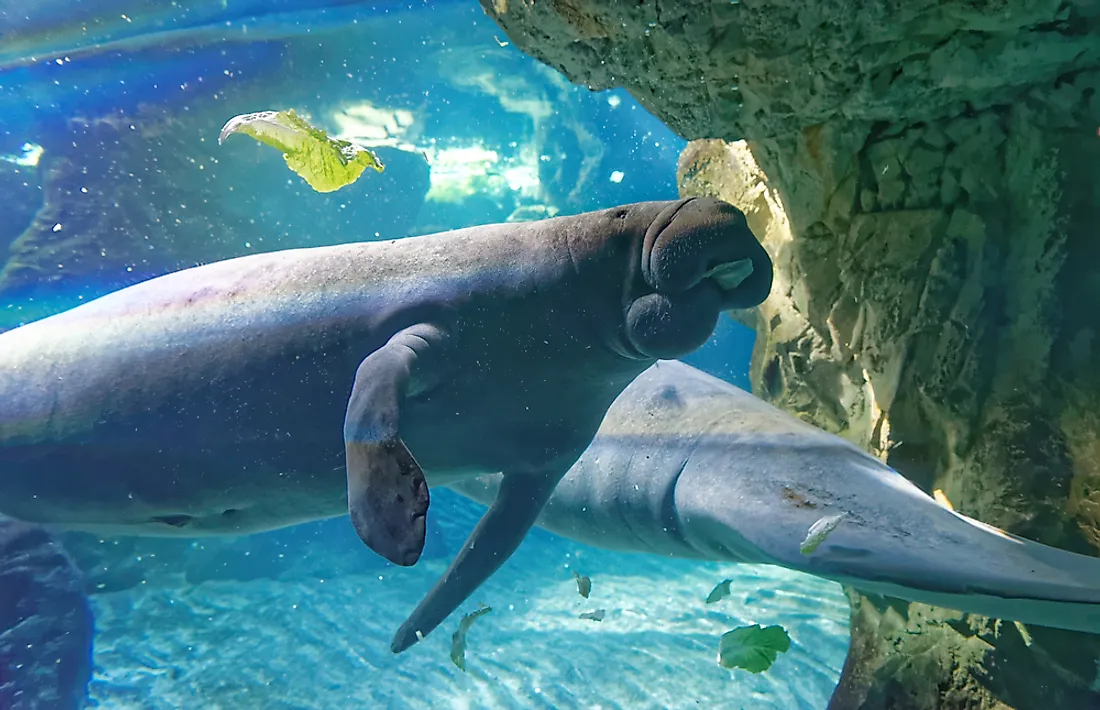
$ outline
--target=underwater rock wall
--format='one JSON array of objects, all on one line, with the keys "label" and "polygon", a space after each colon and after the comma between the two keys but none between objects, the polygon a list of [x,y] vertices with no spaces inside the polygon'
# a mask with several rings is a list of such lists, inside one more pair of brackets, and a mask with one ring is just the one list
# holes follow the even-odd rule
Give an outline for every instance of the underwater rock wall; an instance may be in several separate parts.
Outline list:
[{"label": "underwater rock wall", "polygon": [[[864,138],[842,171],[812,170],[815,155],[843,155],[847,136],[839,129],[825,129],[796,140],[789,153],[769,145],[696,141],[683,153],[680,175],[685,194],[719,194],[758,213],[770,231],[757,230],[776,257],[777,287],[761,309],[752,372],[754,392],[874,452],[927,490],[940,489],[959,511],[1030,538],[1083,553],[1096,553],[1095,483],[1098,403],[1092,346],[1099,320],[1088,304],[1100,302],[1096,279],[1080,265],[1095,262],[1096,136],[1086,131],[1043,127],[1044,115],[1018,107]],[[1022,630],[975,617],[940,617],[940,610],[853,595],[853,651],[832,708],[1042,707],[1052,692],[1068,707],[1082,707],[1094,697],[1096,638],[1045,629]],[[789,209],[782,186],[811,174],[824,186],[819,211]],[[772,181],[755,160],[785,166]],[[765,210],[737,195],[768,194]]]},{"label": "underwater rock wall", "polygon": [[[596,90],[622,85],[680,134],[695,141],[680,159],[683,194],[715,194],[740,206],[776,261],[776,286],[759,311],[752,383],[756,394],[876,453],[929,491],[939,488],[959,511],[1024,536],[1079,552],[1100,551],[1100,386],[1095,369],[1100,326],[1097,225],[1100,211],[1100,4],[1082,2],[1034,1],[888,3],[644,2],[628,6],[608,0],[562,0],[547,4],[482,0],[482,4],[522,49]],[[1039,628],[1018,629],[980,618],[940,618],[938,610],[854,594],[851,654],[833,708],[1078,708],[1097,701],[1096,638]],[[916,632],[921,643],[893,643]]]},{"label": "underwater rock wall", "polygon": [[77,710],[84,706],[92,671],[93,619],[90,605],[84,594],[81,575],[58,541],[38,526],[0,518],[0,708],[7,710]]},{"label": "underwater rock wall", "polygon": [[887,0],[792,2],[685,0],[623,4],[615,0],[558,0],[542,3],[513,0],[480,0],[482,6],[520,49],[562,72],[570,80],[597,90],[623,86],[684,138],[758,139],[797,134],[809,126],[831,123],[923,122],[1012,104],[1045,85],[1059,88],[1042,94],[1066,109],[1076,92],[1062,85],[1067,75],[1096,69],[1100,54],[1095,37],[1100,8],[1090,0],[918,0],[902,4]]}]

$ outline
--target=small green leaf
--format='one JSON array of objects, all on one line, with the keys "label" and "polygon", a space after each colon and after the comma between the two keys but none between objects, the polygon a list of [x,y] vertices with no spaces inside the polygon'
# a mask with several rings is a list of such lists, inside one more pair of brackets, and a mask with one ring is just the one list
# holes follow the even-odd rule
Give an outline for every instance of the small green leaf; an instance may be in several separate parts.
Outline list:
[{"label": "small green leaf", "polygon": [[329,137],[325,131],[313,127],[293,111],[269,111],[240,115],[229,120],[219,134],[219,144],[234,133],[244,134],[281,151],[290,169],[300,175],[316,192],[332,192],[356,181],[367,167],[382,173],[384,166],[372,151],[347,141]]},{"label": "small green leaf", "polygon": [[469,629],[476,619],[490,612],[492,607],[482,605],[479,609],[464,616],[459,623],[459,627],[452,636],[452,645],[450,655],[452,662],[459,668],[464,671],[466,670],[465,662],[466,636]]},{"label": "small green leaf", "polygon": [[813,523],[809,529],[805,538],[800,545],[800,552],[804,555],[811,555],[817,548],[836,528],[842,520],[846,517],[846,512],[835,515],[822,517]]},{"label": "small green leaf", "polygon": [[713,604],[731,595],[730,587],[732,580],[730,579],[725,579],[716,586],[714,588],[706,598],[706,604]]},{"label": "small green leaf", "polygon": [[781,626],[775,625],[763,627],[757,624],[752,626],[740,627],[723,634],[720,642],[718,664],[726,668],[740,668],[753,673],[759,673],[768,669],[776,659],[778,654],[788,651],[790,646],[790,637]]},{"label": "small green leaf", "polygon": [[588,598],[590,594],[592,585],[590,578],[586,576],[581,576],[573,569],[573,573],[577,583],[578,588],[578,592],[583,598]]}]

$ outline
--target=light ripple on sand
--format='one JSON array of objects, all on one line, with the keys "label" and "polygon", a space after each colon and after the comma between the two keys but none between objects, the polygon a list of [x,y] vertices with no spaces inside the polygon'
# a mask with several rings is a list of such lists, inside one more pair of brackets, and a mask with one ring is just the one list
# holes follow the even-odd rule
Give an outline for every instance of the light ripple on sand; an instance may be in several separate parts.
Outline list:
[{"label": "light ripple on sand", "polygon": [[[837,585],[776,568],[699,563],[605,552],[569,543],[533,539],[462,608],[465,613],[484,601],[494,611],[474,624],[468,637],[467,674],[449,661],[450,636],[459,622],[457,614],[414,649],[395,658],[387,648],[393,631],[444,568],[439,560],[411,569],[322,580],[209,582],[187,589],[144,589],[95,597],[98,629],[93,702],[102,708],[156,710],[172,708],[295,710],[321,708],[585,708],[592,710],[710,707],[784,710],[824,708],[838,676],[847,646],[847,604]],[[719,635],[733,627],[750,623],[782,623],[792,636],[793,646],[767,673],[756,675],[722,669],[715,663]],[[731,596],[714,606],[702,603],[714,584],[732,577]],[[587,601],[578,595],[569,565],[593,579],[592,595]],[[597,608],[607,609],[603,623],[579,619],[578,613]]]}]

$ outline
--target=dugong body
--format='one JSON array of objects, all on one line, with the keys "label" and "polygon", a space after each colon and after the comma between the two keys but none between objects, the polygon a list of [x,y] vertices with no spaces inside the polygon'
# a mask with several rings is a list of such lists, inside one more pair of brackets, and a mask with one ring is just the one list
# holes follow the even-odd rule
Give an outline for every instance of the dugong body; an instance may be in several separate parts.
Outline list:
[{"label": "dugong body", "polygon": [[[943,507],[901,475],[843,439],[806,424],[738,388],[679,362],[659,362],[641,375],[615,400],[593,441],[559,484],[540,517],[537,525],[574,540],[602,548],[708,560],[780,565],[876,593],[1003,619],[1086,632],[1100,632],[1100,559],[1071,553],[1011,535]],[[498,476],[457,481],[452,488],[477,500],[491,500]],[[799,549],[815,522],[843,515],[810,555]]]},{"label": "dugong body", "polygon": [[734,207],[710,198],[633,205],[530,223],[490,225],[423,237],[258,254],[171,273],[0,335],[0,512],[24,520],[128,534],[197,534],[261,530],[349,512],[363,542],[396,564],[413,564],[423,549],[429,478],[434,486],[471,475],[504,472],[499,495],[443,577],[398,632],[392,647],[398,653],[434,628],[513,553],[559,480],[588,444],[610,403],[629,382],[657,359],[691,351],[707,340],[721,310],[755,305],[766,297],[771,281],[771,262]]}]

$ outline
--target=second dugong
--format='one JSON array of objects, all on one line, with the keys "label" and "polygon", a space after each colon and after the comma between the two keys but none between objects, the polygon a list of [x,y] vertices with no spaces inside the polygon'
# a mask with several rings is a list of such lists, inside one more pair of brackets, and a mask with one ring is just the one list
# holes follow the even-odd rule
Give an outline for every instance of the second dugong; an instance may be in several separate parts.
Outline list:
[{"label": "second dugong", "polygon": [[[539,518],[537,525],[574,540],[601,548],[707,560],[779,565],[872,592],[991,617],[1077,631],[1100,632],[1100,560],[1017,537],[946,508],[888,466],[844,440],[801,421],[742,390],[680,362],[659,362],[642,374],[615,400],[592,443],[559,484]],[[478,501],[491,500],[498,477],[488,476],[456,482],[450,487]]]}]

